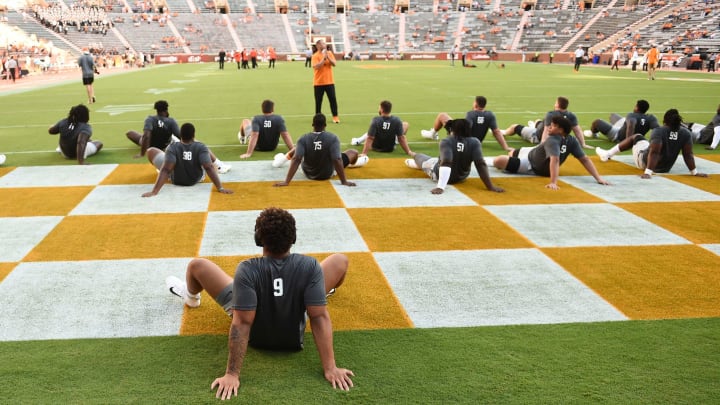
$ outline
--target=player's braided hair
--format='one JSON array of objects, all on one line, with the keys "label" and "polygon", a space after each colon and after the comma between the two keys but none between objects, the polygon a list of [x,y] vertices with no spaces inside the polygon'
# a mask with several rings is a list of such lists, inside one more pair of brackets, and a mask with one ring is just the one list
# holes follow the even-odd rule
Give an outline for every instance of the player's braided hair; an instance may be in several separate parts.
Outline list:
[{"label": "player's braided hair", "polygon": [[454,136],[463,138],[469,136],[470,132],[470,126],[468,121],[464,119],[457,119],[452,121],[451,127],[451,131]]},{"label": "player's braided hair", "polygon": [[263,247],[273,254],[282,254],[288,252],[296,239],[296,227],[294,217],[287,211],[280,208],[270,207],[262,211],[256,220],[255,229],[255,233],[256,237]]},{"label": "player's braided hair", "polygon": [[84,104],[80,104],[71,108],[68,115],[68,121],[73,124],[84,123],[89,122],[89,110]]},{"label": "player's braided hair", "polygon": [[675,131],[679,130],[680,126],[682,122],[682,118],[679,113],[678,109],[670,109],[666,111],[664,116],[663,121],[671,130]]}]

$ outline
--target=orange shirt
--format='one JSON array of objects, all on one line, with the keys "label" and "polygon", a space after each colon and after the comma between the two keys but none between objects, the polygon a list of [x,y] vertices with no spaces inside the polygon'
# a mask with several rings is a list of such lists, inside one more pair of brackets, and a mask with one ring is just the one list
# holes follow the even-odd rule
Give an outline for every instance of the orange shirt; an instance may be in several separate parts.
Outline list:
[{"label": "orange shirt", "polygon": [[[334,84],[332,65],[329,61],[324,61],[320,68],[314,68],[314,72],[313,85],[316,86]],[[324,56],[322,52],[318,51],[312,57],[311,63],[313,67],[319,63],[323,60]],[[335,58],[333,53],[331,51],[327,51],[328,58],[334,62],[335,62]]]},{"label": "orange shirt", "polygon": [[648,64],[657,64],[658,60],[658,50],[655,48],[651,48],[647,53],[647,58]]},{"label": "orange shirt", "polygon": [[270,47],[269,49],[268,47],[268,52],[270,60],[271,59],[276,59],[276,53],[274,49],[275,48]]}]

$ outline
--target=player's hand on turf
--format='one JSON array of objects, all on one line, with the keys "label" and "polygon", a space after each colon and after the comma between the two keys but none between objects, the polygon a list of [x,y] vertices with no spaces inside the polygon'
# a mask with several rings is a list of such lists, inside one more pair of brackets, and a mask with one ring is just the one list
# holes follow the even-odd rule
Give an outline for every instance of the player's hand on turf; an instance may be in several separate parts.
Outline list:
[{"label": "player's hand on turf", "polygon": [[593,146],[585,144],[584,144],[581,146],[585,149],[590,149],[594,150],[595,148]]},{"label": "player's hand on turf", "polygon": [[229,399],[233,396],[237,396],[238,389],[240,385],[239,377],[229,374],[225,374],[224,376],[219,378],[215,379],[211,385],[211,390],[214,390],[217,386],[217,391],[215,397],[222,400]]},{"label": "player's hand on turf", "polygon": [[504,189],[496,186],[492,186],[489,190],[494,192],[501,193],[505,191]]},{"label": "player's hand on turf", "polygon": [[288,182],[284,181],[283,182],[279,182],[274,184],[273,186],[276,187],[281,187],[288,186],[289,184]]},{"label": "player's hand on turf", "polygon": [[150,191],[152,192],[147,192],[143,194],[142,193],[142,197],[151,197],[156,195],[157,193]]},{"label": "player's hand on turf", "polygon": [[701,173],[699,172],[694,175],[694,176],[699,177],[709,177],[709,175],[705,173]]},{"label": "player's hand on turf", "polygon": [[437,187],[431,190],[432,195],[433,194],[437,194],[436,195],[442,194],[444,191],[444,189]]},{"label": "player's hand on turf", "polygon": [[598,184],[605,185],[613,185],[610,182],[604,179],[597,180]]},{"label": "player's hand on turf", "polygon": [[240,158],[245,159],[251,157],[251,154],[245,153],[241,155],[240,154]]},{"label": "player's hand on turf", "polygon": [[348,181],[344,181],[346,182],[342,182],[341,184],[347,186],[352,187],[356,186],[356,183]]},{"label": "player's hand on turf", "polygon": [[350,388],[353,387],[353,383],[350,377],[354,375],[352,371],[347,369],[334,367],[336,368],[325,372],[325,376],[326,380],[330,382],[334,389],[340,389],[348,392]]},{"label": "player's hand on turf", "polygon": [[646,175],[645,173],[640,176],[643,179],[651,179],[652,177],[651,175],[647,174]]},{"label": "player's hand on turf", "polygon": [[552,190],[559,190],[560,188],[557,184],[553,183],[550,183],[546,185],[545,188],[548,188]]},{"label": "player's hand on turf", "polygon": [[140,153],[137,154],[132,157],[135,159],[143,157],[144,156]]}]

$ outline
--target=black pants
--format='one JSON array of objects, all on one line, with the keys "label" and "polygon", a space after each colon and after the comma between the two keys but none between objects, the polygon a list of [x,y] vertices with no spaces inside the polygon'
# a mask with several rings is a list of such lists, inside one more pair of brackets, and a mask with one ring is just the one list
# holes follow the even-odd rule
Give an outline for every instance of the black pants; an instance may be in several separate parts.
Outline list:
[{"label": "black pants", "polygon": [[315,114],[321,113],[322,105],[323,98],[324,94],[327,94],[330,105],[331,110],[333,117],[338,116],[338,110],[334,84],[327,85],[314,86],[315,106]]},{"label": "black pants", "polygon": [[577,71],[579,71],[580,65],[581,67],[582,59],[583,58],[575,58],[575,62],[574,69]]}]

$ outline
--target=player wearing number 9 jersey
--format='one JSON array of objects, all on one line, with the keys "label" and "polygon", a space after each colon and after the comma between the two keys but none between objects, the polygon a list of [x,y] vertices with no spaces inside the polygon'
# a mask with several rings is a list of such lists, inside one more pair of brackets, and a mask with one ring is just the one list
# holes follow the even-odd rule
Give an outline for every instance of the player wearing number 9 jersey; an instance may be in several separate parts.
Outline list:
[{"label": "player wearing number 9 jersey", "polygon": [[314,258],[289,252],[296,239],[295,219],[287,210],[271,207],[262,211],[256,220],[255,229],[255,244],[262,248],[263,256],[240,262],[233,279],[212,261],[205,259],[194,259],[187,265],[186,282],[172,276],[165,280],[170,292],[182,298],[189,307],[200,306],[200,292],[205,289],[232,317],[228,340],[228,361],[225,375],[215,380],[211,386],[217,389],[216,398],[227,399],[236,394],[240,383],[240,373],[248,346],[274,350],[299,350],[303,348],[306,314],[310,321],[312,331],[326,379],[336,388],[347,390],[352,386],[352,371],[338,368],[335,363],[331,322],[327,308],[327,299],[343,282],[348,266],[347,256],[340,254],[332,254],[320,263]]}]

